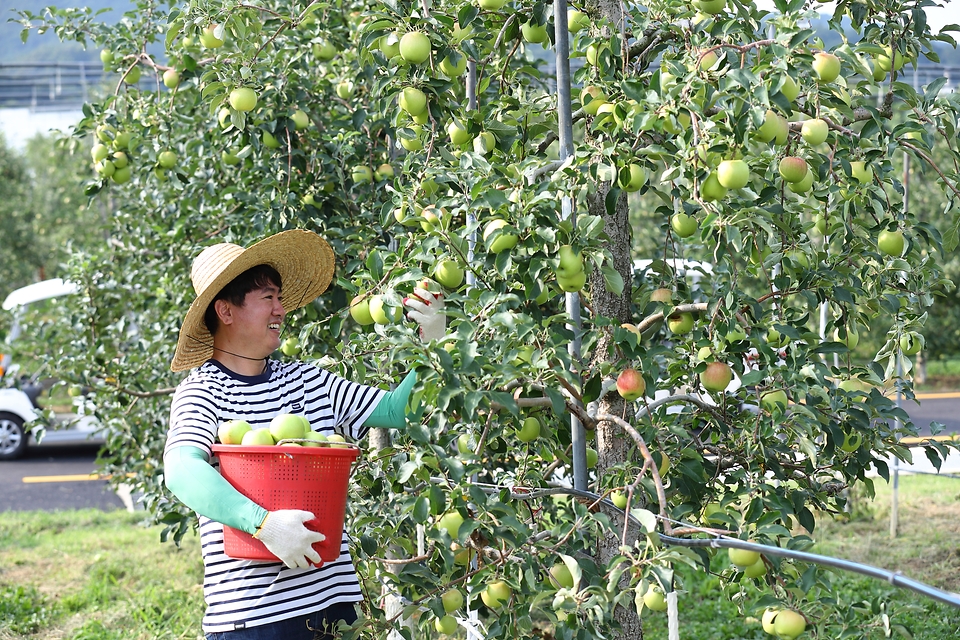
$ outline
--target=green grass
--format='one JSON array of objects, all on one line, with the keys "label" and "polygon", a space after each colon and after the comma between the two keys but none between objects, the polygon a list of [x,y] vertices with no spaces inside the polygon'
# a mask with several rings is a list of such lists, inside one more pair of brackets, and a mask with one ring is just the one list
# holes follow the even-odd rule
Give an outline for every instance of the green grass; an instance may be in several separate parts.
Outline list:
[{"label": "green grass", "polygon": [[199,624],[203,609],[198,539],[187,535],[181,549],[159,542],[160,528],[140,526],[141,515],[118,511],[79,510],[59,512],[6,512],[0,520],[0,640],[19,638],[61,638],[65,640],[194,639],[201,635]]},{"label": "green grass", "polygon": [[[949,592],[960,592],[960,479],[921,475],[901,476],[898,495],[899,529],[895,539],[890,534],[892,487],[878,479],[875,499],[856,496],[854,513],[845,521],[821,519],[814,537],[819,541],[813,552],[900,572],[905,576]],[[804,637],[832,638],[843,637],[870,639],[887,637],[882,626],[882,612],[889,616],[890,624],[909,630],[915,640],[945,640],[960,637],[960,610],[907,590],[897,588],[883,581],[853,573],[835,572],[831,594],[847,613],[843,616],[820,617],[825,610],[816,603],[804,602],[796,603],[820,628],[812,628]],[[682,638],[768,640],[757,619],[763,610],[752,605],[771,590],[758,588],[749,582],[732,584],[716,575],[731,576],[723,553],[716,554],[709,573],[678,567],[678,578],[683,587],[677,599]],[[667,639],[666,615],[646,613],[644,623],[646,640]]]}]

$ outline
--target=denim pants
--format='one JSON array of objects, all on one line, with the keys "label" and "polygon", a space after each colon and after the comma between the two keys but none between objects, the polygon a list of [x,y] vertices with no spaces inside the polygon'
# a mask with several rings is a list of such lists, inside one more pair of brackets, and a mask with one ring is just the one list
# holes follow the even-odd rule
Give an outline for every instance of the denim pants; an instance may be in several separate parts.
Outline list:
[{"label": "denim pants", "polygon": [[299,616],[285,620],[240,630],[224,632],[215,632],[206,634],[206,640],[334,640],[337,636],[333,631],[341,620],[349,624],[357,620],[356,605],[352,603],[339,603],[305,616]]}]

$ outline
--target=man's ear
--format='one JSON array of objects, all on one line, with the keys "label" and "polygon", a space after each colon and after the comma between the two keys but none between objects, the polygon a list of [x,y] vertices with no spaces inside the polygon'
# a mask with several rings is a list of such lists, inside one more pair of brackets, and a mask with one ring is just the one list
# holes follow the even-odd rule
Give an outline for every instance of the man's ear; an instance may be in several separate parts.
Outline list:
[{"label": "man's ear", "polygon": [[223,299],[219,299],[214,302],[214,307],[220,324],[224,325],[228,325],[232,324],[233,317],[232,316],[232,305],[227,301]]}]

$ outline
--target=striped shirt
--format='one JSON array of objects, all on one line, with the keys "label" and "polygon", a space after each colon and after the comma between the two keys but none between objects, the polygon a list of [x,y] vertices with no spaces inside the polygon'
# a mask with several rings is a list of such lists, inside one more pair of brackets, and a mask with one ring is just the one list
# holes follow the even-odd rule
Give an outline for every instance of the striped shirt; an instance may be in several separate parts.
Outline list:
[{"label": "striped shirt", "polygon": [[[211,454],[218,426],[226,420],[244,419],[255,428],[268,426],[273,417],[282,412],[306,416],[314,430],[325,434],[340,433],[356,441],[366,434],[363,424],[383,396],[383,390],[351,382],[309,364],[268,361],[265,373],[257,376],[241,376],[211,360],[191,372],[178,387],[174,395],[165,450],[184,445],[197,447]],[[221,632],[257,626],[313,612],[337,603],[359,602],[363,598],[349,551],[349,538],[344,530],[339,559],[317,568],[289,569],[283,563],[238,560],[227,557],[223,550],[223,525],[200,515],[200,535],[204,572],[204,595],[207,607],[202,624],[204,632]]]}]

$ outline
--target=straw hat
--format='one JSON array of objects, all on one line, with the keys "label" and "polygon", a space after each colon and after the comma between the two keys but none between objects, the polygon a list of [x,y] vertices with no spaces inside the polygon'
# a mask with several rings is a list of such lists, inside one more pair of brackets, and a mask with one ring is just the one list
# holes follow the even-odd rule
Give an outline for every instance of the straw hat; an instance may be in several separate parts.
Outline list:
[{"label": "straw hat", "polygon": [[326,290],[333,276],[335,265],[334,253],[328,243],[314,232],[303,230],[288,230],[269,237],[245,249],[235,244],[223,243],[207,247],[194,260],[191,273],[191,278],[197,297],[187,312],[181,328],[174,358],[171,364],[171,371],[183,371],[200,365],[211,357],[213,352],[213,339],[204,322],[204,315],[209,305],[220,291],[235,278],[248,269],[261,264],[270,265],[278,271],[282,280],[283,306],[287,312],[303,307]]}]

